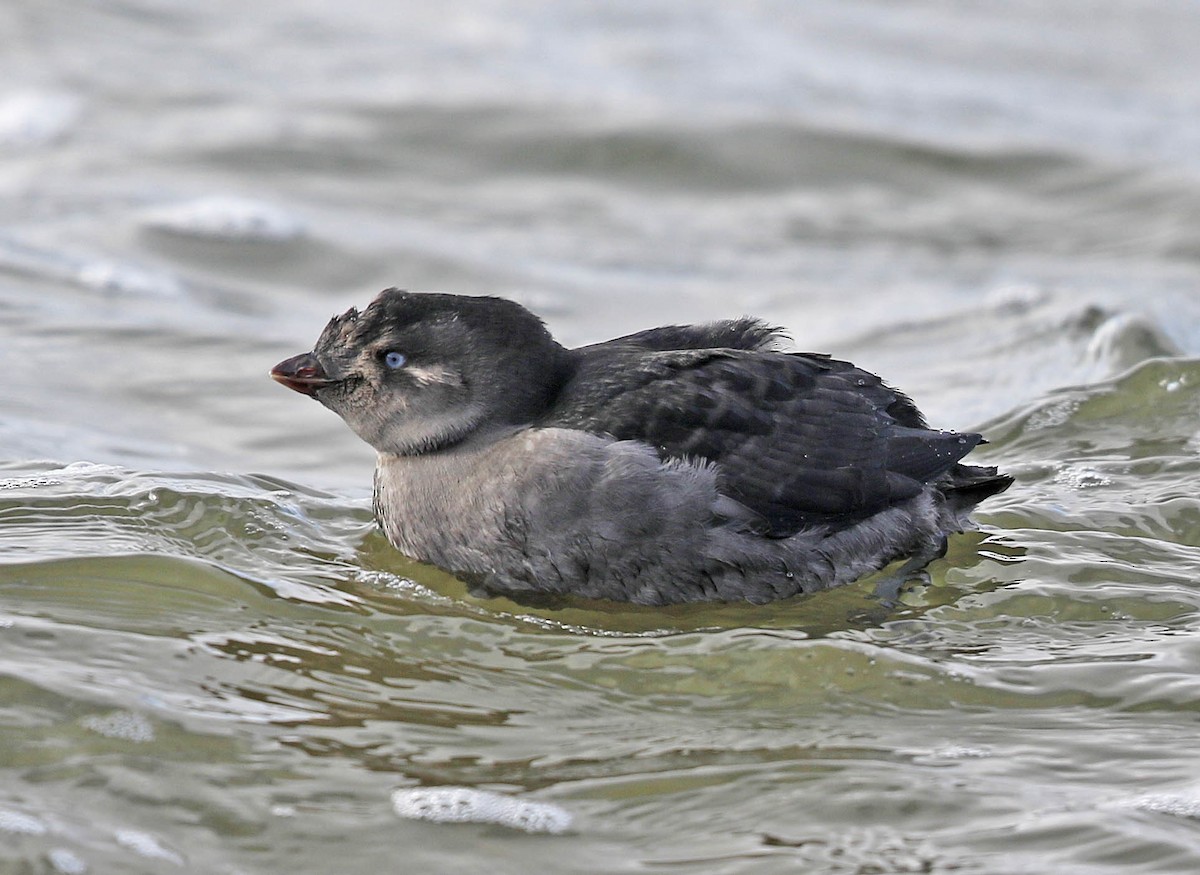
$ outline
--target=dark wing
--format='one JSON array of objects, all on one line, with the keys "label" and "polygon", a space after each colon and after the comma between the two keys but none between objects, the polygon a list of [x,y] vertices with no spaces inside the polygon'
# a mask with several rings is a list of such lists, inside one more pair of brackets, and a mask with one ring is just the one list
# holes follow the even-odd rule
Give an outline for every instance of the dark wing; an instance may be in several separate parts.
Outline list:
[{"label": "dark wing", "polygon": [[632,347],[649,351],[671,351],[717,349],[768,350],[777,348],[786,338],[783,330],[753,317],[742,318],[697,325],[678,325],[653,328],[587,347],[579,351],[586,355],[590,350],[603,351],[619,346]]},{"label": "dark wing", "polygon": [[717,464],[721,490],[760,515],[764,534],[784,537],[805,527],[861,519],[919,493],[925,484],[952,469],[980,440],[980,435],[930,431],[912,402],[873,375],[845,362],[809,354],[720,350],[642,351],[601,345],[583,350],[576,377],[566,385],[554,409],[540,424],[580,429],[653,445],[664,458],[704,459]]}]

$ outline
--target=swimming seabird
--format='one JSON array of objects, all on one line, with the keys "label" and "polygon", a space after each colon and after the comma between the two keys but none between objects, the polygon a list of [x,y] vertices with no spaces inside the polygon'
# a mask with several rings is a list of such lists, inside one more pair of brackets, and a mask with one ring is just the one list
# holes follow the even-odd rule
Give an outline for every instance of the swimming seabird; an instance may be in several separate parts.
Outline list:
[{"label": "swimming seabird", "polygon": [[388,290],[361,312],[353,309],[330,320],[312,351],[284,360],[271,371],[272,378],[330,408],[379,453],[373,492],[376,518],[390,542],[406,555],[453,572],[480,593],[515,597],[578,596],[655,605],[703,601],[766,602],[853,581],[904,556],[925,562],[944,553],[947,535],[969,525],[965,514],[981,500],[1007,488],[1013,479],[994,468],[961,464],[982,435],[930,429],[914,403],[869,372],[824,355],[781,351],[781,332],[753,318],[656,328],[572,350],[559,345],[536,316],[508,299]]}]

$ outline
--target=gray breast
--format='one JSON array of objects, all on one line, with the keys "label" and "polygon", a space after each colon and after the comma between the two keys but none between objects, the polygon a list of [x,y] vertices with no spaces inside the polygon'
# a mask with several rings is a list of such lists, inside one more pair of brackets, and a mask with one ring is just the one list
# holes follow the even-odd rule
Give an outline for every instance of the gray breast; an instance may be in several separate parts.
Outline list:
[{"label": "gray breast", "polygon": [[752,530],[753,513],[718,491],[716,471],[708,464],[662,459],[648,446],[570,429],[527,429],[497,441],[424,456],[380,456],[376,477],[376,512],[386,535],[398,549],[417,559],[451,570],[488,592],[517,595],[540,592],[658,604],[707,600],[763,602],[850,581],[937,536],[939,514],[931,491],[844,531],[810,528],[783,539],[765,538]]}]

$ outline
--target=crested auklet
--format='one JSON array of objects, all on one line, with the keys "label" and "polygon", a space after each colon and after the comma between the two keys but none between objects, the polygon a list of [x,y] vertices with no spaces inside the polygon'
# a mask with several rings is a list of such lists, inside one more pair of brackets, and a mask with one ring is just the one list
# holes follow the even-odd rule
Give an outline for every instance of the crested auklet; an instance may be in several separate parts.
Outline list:
[{"label": "crested auklet", "polygon": [[944,553],[948,533],[962,530],[971,507],[1013,483],[995,468],[960,464],[982,435],[931,430],[912,401],[864,370],[824,355],[780,351],[780,331],[752,318],[656,328],[572,350],[558,344],[534,314],[506,299],[385,290],[361,313],[353,308],[329,322],[312,350],[275,365],[271,377],[331,409],[379,453],[374,483],[374,512],[389,541],[403,553],[456,574],[478,592],[515,597],[570,595],[654,605],[703,601],[766,602],[850,582],[906,556],[922,564]]}]

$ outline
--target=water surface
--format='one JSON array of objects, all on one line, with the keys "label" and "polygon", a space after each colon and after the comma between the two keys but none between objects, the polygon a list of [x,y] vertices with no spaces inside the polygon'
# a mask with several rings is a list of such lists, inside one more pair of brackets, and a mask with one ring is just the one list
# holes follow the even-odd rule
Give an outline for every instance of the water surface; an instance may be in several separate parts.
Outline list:
[{"label": "water surface", "polygon": [[[1186,873],[1200,868],[1200,221],[1200,12],[1182,0],[985,4],[468,2],[451,8],[376,2],[65,3],[10,2],[0,19],[0,345],[0,835],[0,869],[22,872],[773,872]],[[333,415],[265,378],[274,361],[309,348],[328,317],[390,285],[512,296],[537,310],[564,343],[587,343],[657,324],[754,313],[788,328],[797,346],[855,360],[914,396],[936,426],[983,429],[992,442],[973,456],[1019,477],[895,608],[873,599],[871,581],[776,605],[643,608],[583,602],[552,610],[471,597],[459,581],[399,557],[374,529],[368,505],[372,454]]]}]

